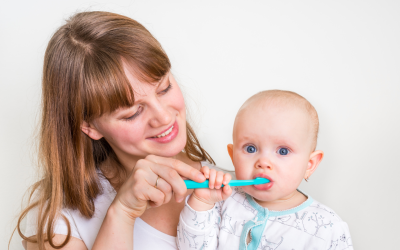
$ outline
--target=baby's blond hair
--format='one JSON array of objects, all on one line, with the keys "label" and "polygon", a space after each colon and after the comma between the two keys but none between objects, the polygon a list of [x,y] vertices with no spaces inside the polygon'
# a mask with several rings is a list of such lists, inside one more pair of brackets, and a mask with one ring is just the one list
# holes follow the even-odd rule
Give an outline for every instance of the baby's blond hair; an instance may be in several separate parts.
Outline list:
[{"label": "baby's blond hair", "polygon": [[246,107],[251,103],[260,101],[267,102],[270,104],[281,104],[293,106],[302,109],[309,115],[310,119],[310,123],[312,127],[311,129],[312,133],[312,150],[314,151],[316,147],[317,143],[318,134],[319,128],[319,120],[317,112],[313,105],[306,99],[302,96],[296,93],[291,91],[281,90],[265,90],[267,91],[262,91],[254,95],[247,100],[246,101],[239,110],[238,114]]}]

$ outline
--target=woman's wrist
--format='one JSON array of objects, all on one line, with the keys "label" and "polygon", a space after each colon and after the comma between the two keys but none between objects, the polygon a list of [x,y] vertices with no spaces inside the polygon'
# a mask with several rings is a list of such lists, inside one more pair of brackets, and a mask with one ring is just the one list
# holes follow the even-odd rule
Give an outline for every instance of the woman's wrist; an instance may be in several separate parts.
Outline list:
[{"label": "woman's wrist", "polygon": [[128,225],[133,227],[134,224],[137,217],[134,216],[123,208],[121,204],[116,204],[112,203],[109,208],[106,216],[110,217],[113,220],[120,221]]},{"label": "woman's wrist", "polygon": [[201,198],[195,195],[194,191],[190,197],[189,197],[188,201],[188,205],[193,209],[196,211],[206,211],[212,209],[215,205],[215,203],[212,203]]},{"label": "woman's wrist", "polygon": [[126,213],[113,203],[112,203],[109,208],[104,219],[101,227],[94,242],[92,250],[101,250],[116,249],[133,250],[133,237],[135,218],[130,218]]}]

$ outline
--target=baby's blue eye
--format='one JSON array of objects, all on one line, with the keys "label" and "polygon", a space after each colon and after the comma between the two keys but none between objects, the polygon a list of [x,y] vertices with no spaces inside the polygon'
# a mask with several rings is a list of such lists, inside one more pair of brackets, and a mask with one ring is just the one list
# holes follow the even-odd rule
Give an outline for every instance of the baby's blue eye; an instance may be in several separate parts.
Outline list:
[{"label": "baby's blue eye", "polygon": [[279,154],[282,155],[287,155],[289,152],[290,151],[286,148],[280,148],[278,151]]},{"label": "baby's blue eye", "polygon": [[246,147],[246,151],[249,153],[255,153],[257,151],[255,147],[251,145]]}]

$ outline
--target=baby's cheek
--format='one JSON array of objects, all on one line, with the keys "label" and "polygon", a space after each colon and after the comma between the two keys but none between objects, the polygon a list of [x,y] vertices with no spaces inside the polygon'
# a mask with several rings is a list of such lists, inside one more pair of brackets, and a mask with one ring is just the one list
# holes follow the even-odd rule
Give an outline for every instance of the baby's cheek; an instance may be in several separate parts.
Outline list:
[{"label": "baby's cheek", "polygon": [[235,150],[234,152],[234,157],[233,161],[235,169],[236,178],[239,180],[243,180],[252,179],[253,171],[251,163],[248,159],[243,159],[242,155],[239,153],[235,153]]},{"label": "baby's cheek", "polygon": [[251,187],[253,186],[242,186],[242,188],[241,186],[242,190],[252,196],[254,196],[253,192],[251,192],[255,190]]},{"label": "baby's cheek", "polygon": [[287,175],[286,188],[287,189],[296,189],[300,185],[302,178],[301,172],[293,172]]},{"label": "baby's cheek", "polygon": [[239,167],[235,169],[236,178],[239,180],[244,180],[251,179],[249,174],[248,171],[247,171],[242,168]]}]

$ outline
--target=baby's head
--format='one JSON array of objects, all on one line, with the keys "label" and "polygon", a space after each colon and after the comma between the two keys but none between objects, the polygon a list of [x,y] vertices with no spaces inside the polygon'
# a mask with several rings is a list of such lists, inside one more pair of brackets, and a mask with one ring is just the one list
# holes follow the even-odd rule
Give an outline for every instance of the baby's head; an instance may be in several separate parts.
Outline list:
[{"label": "baby's head", "polygon": [[238,111],[233,128],[233,144],[228,144],[228,151],[234,164],[237,179],[253,179],[257,177],[264,177],[272,181],[267,184],[243,187],[244,191],[260,201],[272,201],[284,199],[291,196],[296,190],[303,179],[310,177],[322,159],[323,151],[315,151],[319,124],[317,112],[313,106],[303,97],[293,92],[278,90],[270,90],[261,92],[249,98]]}]

